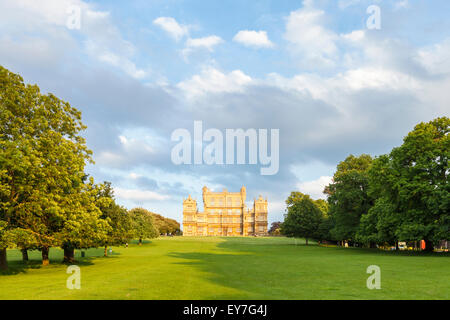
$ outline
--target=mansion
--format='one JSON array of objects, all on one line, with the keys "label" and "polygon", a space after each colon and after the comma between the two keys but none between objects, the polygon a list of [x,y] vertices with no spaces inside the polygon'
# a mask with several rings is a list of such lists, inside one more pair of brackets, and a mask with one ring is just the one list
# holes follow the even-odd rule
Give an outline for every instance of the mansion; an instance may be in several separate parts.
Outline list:
[{"label": "mansion", "polygon": [[246,190],[243,186],[239,192],[229,192],[225,189],[221,192],[212,192],[207,187],[203,187],[203,204],[204,208],[203,212],[199,212],[196,200],[192,199],[190,195],[183,202],[183,236],[260,236],[267,235],[267,228],[268,202],[261,197],[255,199],[252,208],[247,208],[245,203],[246,197]]}]

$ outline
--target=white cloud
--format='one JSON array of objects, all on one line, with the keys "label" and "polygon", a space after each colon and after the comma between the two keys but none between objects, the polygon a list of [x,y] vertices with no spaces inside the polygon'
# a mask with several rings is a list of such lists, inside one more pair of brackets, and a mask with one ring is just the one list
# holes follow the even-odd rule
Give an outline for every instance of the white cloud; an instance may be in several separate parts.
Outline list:
[{"label": "white cloud", "polygon": [[180,52],[187,63],[188,57],[189,55],[196,50],[201,49],[205,49],[210,52],[214,52],[214,47],[224,42],[224,40],[218,36],[214,35],[210,35],[212,36],[208,36],[200,38],[191,38],[187,39],[185,48]]},{"label": "white cloud", "polygon": [[103,165],[109,167],[117,167],[122,165],[126,160],[124,157],[119,154],[113,152],[107,151],[103,151],[94,156],[95,162],[100,165]]},{"label": "white cloud", "polygon": [[428,47],[422,48],[418,51],[416,59],[426,70],[432,74],[443,74],[450,73],[450,38],[448,38],[441,42]]},{"label": "white cloud", "polygon": [[269,39],[266,31],[259,31],[241,30],[234,36],[233,41],[240,43],[246,46],[253,47],[264,47],[266,48],[273,47],[273,44]]},{"label": "white cloud", "polygon": [[170,17],[159,17],[153,21],[153,23],[161,28],[168,33],[177,41],[178,41],[189,33],[189,29],[188,26],[182,25],[177,22],[174,18]]},{"label": "white cloud", "polygon": [[409,1],[407,0],[401,0],[397,2],[394,5],[394,10],[397,10],[407,8],[409,7]]},{"label": "white cloud", "polygon": [[147,76],[148,72],[142,69],[137,68],[137,66],[129,59],[123,56],[118,55],[112,52],[105,48],[99,47],[96,45],[94,41],[88,41],[85,43],[86,47],[86,51],[92,55],[95,55],[99,61],[107,63],[111,65],[120,69],[132,77],[137,79],[141,79]]},{"label": "white cloud", "polygon": [[335,43],[338,39],[338,35],[324,27],[323,23],[325,12],[321,10],[315,9],[310,1],[303,1],[304,7],[290,13],[286,20],[286,30],[283,37],[290,43],[292,51],[296,54],[300,54],[303,62],[304,66],[312,65],[316,68],[334,66],[336,57],[338,53],[337,47]]},{"label": "white cloud", "polygon": [[310,195],[313,199],[326,199],[326,197],[323,193],[324,188],[332,182],[332,177],[330,176],[321,176],[321,177],[317,179],[312,181],[300,182],[297,186],[300,192]]},{"label": "white cloud", "polygon": [[[76,41],[72,33],[79,33],[86,39],[83,43],[85,52],[92,58],[117,68],[135,78],[142,78],[146,76],[147,72],[137,67],[132,59],[136,49],[131,43],[123,38],[118,29],[112,21],[109,12],[97,10],[96,5],[78,0],[44,0],[40,1],[26,0],[19,0],[15,1],[0,1],[0,28],[4,29],[7,35],[18,42],[39,41],[43,43],[43,48],[49,47],[56,48],[69,54],[69,50],[74,50],[73,45]],[[73,14],[69,8],[78,8],[80,13],[80,29],[72,30],[66,26]],[[27,32],[32,32],[34,39],[25,40]],[[42,64],[42,61],[35,59],[35,64]],[[2,37],[0,41],[6,42],[8,38]],[[35,50],[41,51],[42,47],[36,46]],[[34,35],[38,29],[40,34]],[[20,29],[18,26],[20,20]]]},{"label": "white cloud", "polygon": [[207,93],[232,92],[236,92],[243,91],[246,85],[250,84],[252,82],[251,78],[240,70],[235,70],[226,74],[216,69],[210,67],[204,69],[199,75],[195,75],[191,78],[178,84],[178,87],[183,90],[186,95],[191,98],[203,95]]},{"label": "white cloud", "polygon": [[199,38],[189,38],[186,42],[186,46],[188,49],[201,48],[207,49],[209,51],[213,51],[214,47],[224,42],[221,38],[215,35]]},{"label": "white cloud", "polygon": [[339,0],[338,5],[340,9],[344,9],[350,6],[352,6],[360,3],[361,0]]},{"label": "white cloud", "polygon": [[119,200],[143,201],[143,202],[155,200],[158,201],[162,201],[171,198],[167,195],[160,194],[156,192],[145,190],[132,189],[128,189],[120,188],[116,187],[115,189],[114,187],[114,193]]},{"label": "white cloud", "polygon": [[355,43],[362,41],[365,37],[365,31],[363,30],[355,30],[347,34],[342,34],[341,36],[342,38],[351,42],[357,42]]}]

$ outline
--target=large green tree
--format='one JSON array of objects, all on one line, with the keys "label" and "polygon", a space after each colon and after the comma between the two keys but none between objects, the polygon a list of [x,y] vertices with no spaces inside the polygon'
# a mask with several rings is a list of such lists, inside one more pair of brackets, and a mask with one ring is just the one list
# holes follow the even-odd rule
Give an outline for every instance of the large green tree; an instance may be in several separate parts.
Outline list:
[{"label": "large green tree", "polygon": [[125,208],[117,204],[115,201],[113,189],[110,182],[105,182],[96,186],[96,203],[101,212],[101,218],[107,221],[111,228],[108,230],[106,238],[100,244],[105,247],[104,254],[107,257],[107,247],[113,245],[122,245],[127,243],[132,239],[134,235],[133,222],[131,216]]},{"label": "large green tree", "polygon": [[366,220],[374,221],[375,226],[372,225],[370,230],[361,230],[361,236],[376,235],[377,241],[414,241],[425,240],[427,250],[433,250],[433,244],[440,240],[446,240],[450,238],[449,230],[450,224],[450,194],[449,171],[450,143],[450,119],[446,117],[441,117],[427,123],[420,123],[405,137],[402,146],[393,149],[389,155],[384,155],[377,158],[369,172],[370,180],[370,192],[373,198],[377,198],[375,206]]},{"label": "large green tree", "polygon": [[139,245],[142,245],[142,241],[145,239],[158,237],[160,231],[156,227],[154,223],[153,214],[147,210],[143,208],[135,208],[130,211],[131,218],[133,222],[134,235],[139,241]]},{"label": "large green tree", "polygon": [[[33,235],[35,246],[42,250],[43,264],[48,264],[49,247],[65,245],[66,241],[61,235],[74,236],[76,226],[82,226],[82,221],[95,220],[96,212],[91,208],[90,197],[86,191],[84,167],[87,162],[91,161],[91,151],[87,149],[84,138],[79,134],[86,128],[81,121],[81,113],[52,94],[42,94],[37,85],[25,85],[22,78],[0,66],[0,220],[5,222],[8,230],[19,228]],[[84,229],[82,236],[96,237],[93,233],[87,234]],[[0,256],[6,254],[4,247],[0,252]]]},{"label": "large green tree", "polygon": [[98,206],[97,199],[98,190],[92,177],[86,183],[82,184],[82,189],[68,197],[64,198],[69,202],[63,205],[64,215],[64,223],[62,228],[54,235],[59,239],[64,252],[64,262],[71,263],[74,261],[74,249],[84,249],[92,247],[96,247],[102,244],[107,240],[108,234],[112,229],[107,220],[101,218],[102,213]]},{"label": "large green tree", "polygon": [[372,162],[372,156],[364,154],[358,157],[351,155],[338,164],[332,183],[326,187],[324,192],[328,195],[329,213],[333,226],[330,232],[334,239],[340,241],[345,240],[354,241],[359,225],[361,216],[367,212],[373,204],[373,200],[368,194],[368,170]]},{"label": "large green tree", "polygon": [[289,237],[304,237],[306,241],[306,245],[308,245],[308,239],[320,239],[319,227],[323,219],[323,212],[318,204],[308,195],[306,195],[300,192],[292,192],[286,201],[287,209],[284,221],[281,225],[281,233]]},{"label": "large green tree", "polygon": [[8,268],[6,251],[7,247],[11,245],[13,243],[11,231],[8,227],[7,222],[5,221],[0,220],[0,269],[5,270]]}]

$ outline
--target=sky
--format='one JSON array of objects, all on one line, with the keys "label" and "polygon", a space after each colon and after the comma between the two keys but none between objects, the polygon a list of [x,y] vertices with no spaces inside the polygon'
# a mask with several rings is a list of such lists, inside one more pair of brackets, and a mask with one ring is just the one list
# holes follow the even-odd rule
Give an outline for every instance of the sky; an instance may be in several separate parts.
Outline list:
[{"label": "sky", "polygon": [[[247,189],[247,206],[261,194],[269,203],[269,222],[282,220],[285,209],[284,201],[292,190],[309,194],[315,199],[324,198],[323,187],[330,183],[337,164],[351,154],[358,155],[365,153],[375,156],[390,152],[416,124],[450,114],[450,2],[446,0],[263,0],[259,1],[239,0],[163,0],[93,1],[71,0],[0,0],[0,64],[23,77],[26,83],[38,84],[44,93],[51,92],[83,112],[83,122],[89,127],[83,134],[96,162],[85,169],[97,182],[110,181],[114,187],[117,202],[129,208],[139,206],[177,220],[182,221],[182,200],[190,194],[202,204],[201,190],[204,185],[215,191],[226,189],[237,192],[244,184]],[[195,120],[202,121],[204,129],[279,129],[279,171],[274,175],[260,175],[260,165],[176,165],[171,160],[171,150],[176,144],[171,138],[172,131],[180,128],[192,131]],[[374,16],[373,8],[379,9],[379,16]]]}]

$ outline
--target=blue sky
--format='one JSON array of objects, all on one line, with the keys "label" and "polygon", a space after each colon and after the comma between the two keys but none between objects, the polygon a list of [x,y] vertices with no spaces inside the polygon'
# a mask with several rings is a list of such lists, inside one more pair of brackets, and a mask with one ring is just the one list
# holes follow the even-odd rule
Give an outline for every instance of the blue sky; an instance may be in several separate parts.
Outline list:
[{"label": "blue sky", "polygon": [[[315,198],[324,197],[320,190],[330,181],[337,163],[350,154],[368,153],[375,156],[390,151],[419,122],[450,114],[450,36],[450,1],[379,0],[231,1],[186,1],[174,0],[142,1],[22,0],[12,1],[0,0],[0,64],[24,77],[26,82],[38,84],[44,92],[52,92],[83,112],[88,146],[93,150],[96,164],[87,168],[97,181],[107,180],[113,182],[118,202],[128,207],[141,206],[181,221],[181,201],[189,194],[201,201],[201,188],[204,184],[213,189],[239,190],[242,185],[247,186],[248,204],[260,194],[269,198],[269,221],[282,220],[284,202],[290,191],[297,190],[310,194]],[[175,143],[170,140],[171,132],[178,128],[192,129],[194,120],[201,120],[206,128],[253,128],[280,129],[280,171],[274,176],[260,176],[258,166],[242,165],[206,166],[175,166],[170,159],[170,152]],[[380,29],[367,29],[368,16],[367,7],[377,5],[381,15]],[[74,7],[81,11],[80,29],[68,29],[67,22]]]}]

